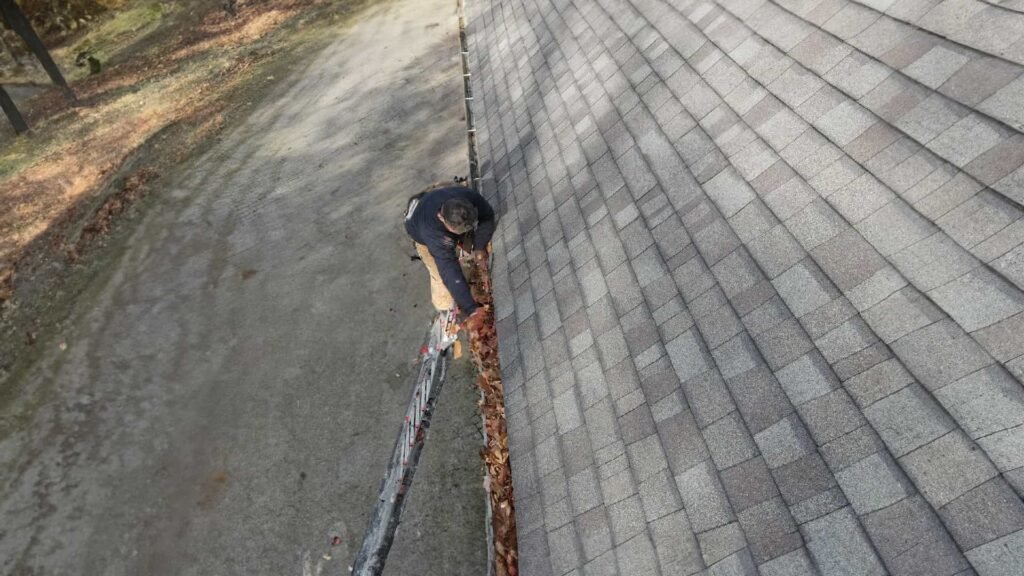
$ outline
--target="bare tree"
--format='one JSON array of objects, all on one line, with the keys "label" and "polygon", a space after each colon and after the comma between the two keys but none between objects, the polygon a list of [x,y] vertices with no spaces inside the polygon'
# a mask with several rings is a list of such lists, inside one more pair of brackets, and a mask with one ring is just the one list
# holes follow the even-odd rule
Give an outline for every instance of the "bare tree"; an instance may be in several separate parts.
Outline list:
[{"label": "bare tree", "polygon": [[28,125],[16,107],[13,101],[1,84],[0,86],[0,107],[8,118],[17,134],[25,133],[29,130]]},{"label": "bare tree", "polygon": [[50,55],[48,50],[30,23],[14,0],[0,0],[0,16],[25,42],[32,52],[40,62],[54,84],[61,88],[66,98],[70,101],[76,101],[75,96],[56,64]]}]

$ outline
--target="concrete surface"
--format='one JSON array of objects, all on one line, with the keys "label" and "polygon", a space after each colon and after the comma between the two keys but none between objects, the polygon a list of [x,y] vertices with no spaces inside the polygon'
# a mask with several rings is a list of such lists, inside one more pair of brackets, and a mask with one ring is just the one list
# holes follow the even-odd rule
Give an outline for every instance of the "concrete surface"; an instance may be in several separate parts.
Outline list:
[{"label": "concrete surface", "polygon": [[1024,575],[1024,108],[1024,19],[1020,3],[967,0],[470,0],[468,29],[484,190],[500,200],[505,214],[495,241],[495,283],[523,574],[902,575]]},{"label": "concrete surface", "polygon": [[[427,183],[465,172],[466,154],[454,1],[401,0],[380,5],[296,73],[244,123],[184,170],[185,174],[154,206],[109,277],[95,287],[64,335],[65,351],[56,346],[20,385],[24,391],[4,417],[0,446],[0,573],[113,575],[344,574],[360,540],[407,402],[415,358],[431,317],[425,270],[410,258],[399,220],[407,197]],[[479,428],[469,368],[461,366],[446,385],[408,508],[409,527],[399,530],[393,573],[468,574],[483,574],[485,559]]]}]

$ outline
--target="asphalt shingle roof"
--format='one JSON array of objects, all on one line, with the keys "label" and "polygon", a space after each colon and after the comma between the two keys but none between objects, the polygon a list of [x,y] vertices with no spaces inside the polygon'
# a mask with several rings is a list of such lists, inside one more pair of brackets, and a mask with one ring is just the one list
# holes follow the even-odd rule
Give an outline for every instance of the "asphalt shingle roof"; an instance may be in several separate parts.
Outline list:
[{"label": "asphalt shingle roof", "polygon": [[574,0],[469,0],[467,18],[482,189],[501,207],[494,272],[523,574],[896,575],[1024,575],[1024,79],[1024,2],[965,0]]}]

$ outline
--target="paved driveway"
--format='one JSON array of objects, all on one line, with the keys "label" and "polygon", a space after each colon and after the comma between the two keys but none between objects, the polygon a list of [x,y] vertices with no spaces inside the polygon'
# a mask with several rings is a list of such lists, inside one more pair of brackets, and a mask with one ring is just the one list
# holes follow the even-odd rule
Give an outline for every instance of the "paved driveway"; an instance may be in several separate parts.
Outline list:
[{"label": "paved driveway", "polygon": [[[24,391],[7,413],[0,445],[0,574],[344,574],[358,545],[407,400],[415,356],[431,316],[425,271],[410,259],[398,220],[406,198],[420,185],[465,172],[466,156],[454,2],[403,0],[380,6],[304,65],[242,125],[200,159],[184,167],[184,175],[159,200],[108,277],[92,289],[65,333],[66,351],[55,348],[19,385]],[[392,573],[481,574],[485,560],[478,422],[470,369],[463,363],[443,390],[439,411],[390,566]]]}]

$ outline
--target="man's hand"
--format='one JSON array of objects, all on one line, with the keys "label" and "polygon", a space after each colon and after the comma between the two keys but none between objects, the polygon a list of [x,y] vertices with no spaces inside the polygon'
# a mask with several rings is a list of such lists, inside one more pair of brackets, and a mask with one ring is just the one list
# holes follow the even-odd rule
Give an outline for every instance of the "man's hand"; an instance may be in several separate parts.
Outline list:
[{"label": "man's hand", "polygon": [[487,318],[487,309],[483,306],[479,306],[465,321],[463,325],[467,332],[472,333],[478,332],[483,326]]},{"label": "man's hand", "polygon": [[486,270],[488,266],[489,252],[485,249],[480,250],[476,250],[474,253],[474,257],[476,265],[481,267]]}]

